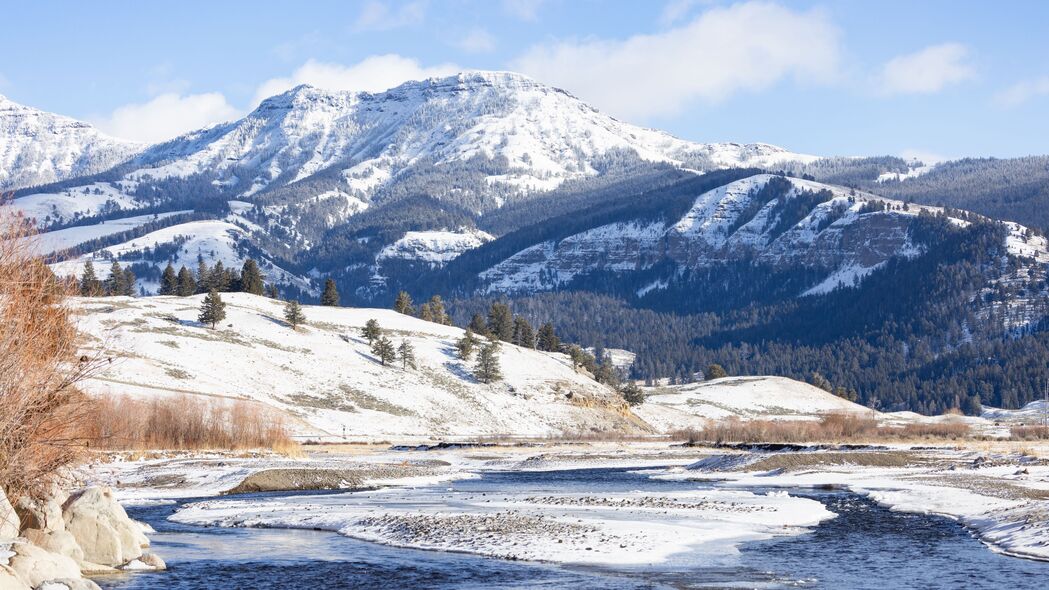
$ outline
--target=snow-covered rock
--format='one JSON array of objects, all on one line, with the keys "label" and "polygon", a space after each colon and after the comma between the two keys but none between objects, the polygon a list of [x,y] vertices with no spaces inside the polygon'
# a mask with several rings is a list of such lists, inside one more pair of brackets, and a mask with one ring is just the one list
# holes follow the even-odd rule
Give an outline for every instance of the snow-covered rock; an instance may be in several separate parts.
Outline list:
[{"label": "snow-covered rock", "polygon": [[392,259],[423,262],[433,266],[442,266],[466,251],[477,247],[495,238],[483,231],[472,229],[463,229],[458,231],[439,230],[435,231],[409,231],[401,238],[381,250],[376,259],[379,261]]},{"label": "snow-covered rock", "polygon": [[28,542],[16,542],[11,545],[11,550],[15,554],[9,560],[8,565],[24,583],[33,588],[38,588],[46,582],[54,582],[60,580],[81,579],[81,571],[76,561],[68,557],[49,552]]},{"label": "snow-covered rock", "polygon": [[101,172],[129,158],[142,149],[143,145],[109,137],[87,123],[24,106],[0,95],[0,191],[33,186]]},{"label": "snow-covered rock", "polygon": [[149,547],[149,542],[139,525],[129,518],[123,508],[113,497],[111,489],[98,487],[91,487],[76,493],[67,500],[63,508],[63,515],[66,529],[76,540],[83,550],[84,559],[89,562],[113,567],[122,566],[142,556],[144,548]]}]

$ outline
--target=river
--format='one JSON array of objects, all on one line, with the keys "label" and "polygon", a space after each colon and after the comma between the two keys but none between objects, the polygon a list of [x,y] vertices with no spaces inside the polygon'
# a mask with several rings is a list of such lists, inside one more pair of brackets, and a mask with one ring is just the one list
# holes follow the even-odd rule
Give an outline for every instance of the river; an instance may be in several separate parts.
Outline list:
[{"label": "river", "polygon": [[[166,520],[178,505],[129,508],[131,516],[151,524],[158,532],[151,536],[155,551],[167,560],[170,571],[111,577],[97,580],[104,589],[317,589],[412,588],[468,589],[507,588],[636,589],[649,588],[849,588],[882,590],[900,588],[965,588],[982,589],[1043,588],[1049,581],[1049,563],[1008,557],[990,550],[955,522],[936,516],[892,512],[852,493],[792,489],[791,493],[817,499],[839,516],[805,534],[743,544],[738,552],[676,556],[666,564],[649,567],[577,567],[509,561],[461,554],[388,547],[327,532],[277,529],[237,529],[183,525]],[[629,469],[581,469],[556,471],[488,472],[479,477],[441,485],[461,492],[527,491],[537,493],[694,489],[703,484],[654,480]]]}]

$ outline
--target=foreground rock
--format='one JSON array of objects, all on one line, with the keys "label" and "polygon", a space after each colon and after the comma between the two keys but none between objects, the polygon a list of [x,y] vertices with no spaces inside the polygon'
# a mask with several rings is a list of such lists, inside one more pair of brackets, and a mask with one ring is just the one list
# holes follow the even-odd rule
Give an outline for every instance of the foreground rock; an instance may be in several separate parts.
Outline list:
[{"label": "foreground rock", "polygon": [[124,510],[114,499],[109,488],[88,488],[70,497],[58,492],[45,500],[21,498],[13,506],[0,490],[0,590],[98,590],[98,585],[82,576],[129,571],[166,569],[163,560],[144,551],[150,544],[143,532],[143,526],[128,517]]},{"label": "foreground rock", "polygon": [[141,557],[149,546],[149,542],[140,525],[128,517],[124,509],[114,498],[109,488],[92,487],[84,490],[68,499],[64,504],[62,514],[66,529],[83,550],[83,560],[105,566],[120,567]]}]

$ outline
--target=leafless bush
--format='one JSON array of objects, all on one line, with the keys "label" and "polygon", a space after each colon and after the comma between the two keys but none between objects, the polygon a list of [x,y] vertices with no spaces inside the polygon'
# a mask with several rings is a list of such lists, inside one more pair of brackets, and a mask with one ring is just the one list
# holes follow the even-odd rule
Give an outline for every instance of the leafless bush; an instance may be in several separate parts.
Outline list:
[{"label": "leafless bush", "polygon": [[1042,425],[1015,425],[1010,428],[1010,437],[1014,440],[1038,440],[1049,439],[1049,427]]},{"label": "leafless bush", "polygon": [[71,286],[58,280],[39,257],[32,255],[33,226],[0,202],[0,484],[13,496],[44,494],[48,492],[65,467],[76,461],[84,446],[75,427],[86,411],[86,398],[75,386],[98,365],[91,358],[77,356],[77,331],[65,302]]},{"label": "leafless bush", "polygon": [[267,448],[290,454],[298,447],[289,436],[282,418],[276,412],[258,404],[245,401],[204,400],[183,394],[175,396],[143,400],[120,396],[103,396],[95,400],[89,418],[85,423],[86,433],[97,448],[116,449],[227,449],[231,450]]},{"label": "leafless bush", "polygon": [[963,422],[953,420],[941,422],[909,424],[901,427],[881,426],[873,417],[848,413],[830,413],[817,420],[743,420],[735,416],[720,420],[710,420],[703,428],[682,430],[670,433],[671,439],[692,442],[723,443],[727,442],[744,443],[783,443],[836,442],[901,438],[961,438],[970,435],[970,427]]}]

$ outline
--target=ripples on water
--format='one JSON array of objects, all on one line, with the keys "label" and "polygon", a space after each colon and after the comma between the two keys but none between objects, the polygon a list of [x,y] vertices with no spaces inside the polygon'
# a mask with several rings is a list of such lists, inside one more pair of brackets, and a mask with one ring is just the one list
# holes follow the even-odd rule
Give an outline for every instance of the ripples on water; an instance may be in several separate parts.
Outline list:
[{"label": "ripples on water", "polygon": [[[154,574],[145,573],[97,580],[107,590],[169,589],[190,590],[217,589],[361,589],[365,588],[508,589],[543,588],[596,589],[691,588],[848,588],[886,590],[898,588],[969,588],[980,589],[1045,588],[1049,582],[1049,564],[1007,557],[992,552],[955,523],[944,518],[891,512],[863,498],[843,493],[795,492],[817,498],[839,515],[808,534],[746,544],[738,554],[714,558],[705,556],[702,564],[675,560],[674,565],[653,569],[620,570],[553,566],[491,559],[466,555],[384,547],[325,532],[260,529],[221,529],[180,525],[164,520],[176,507],[164,506],[128,509],[131,516],[150,523],[159,533],[152,536],[155,551],[167,560],[171,570]],[[456,481],[452,486],[463,492],[510,490],[546,493],[695,489],[698,483],[662,482],[622,469],[560,471],[487,473],[481,479]]]}]

